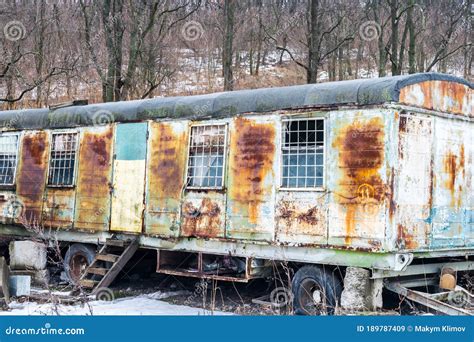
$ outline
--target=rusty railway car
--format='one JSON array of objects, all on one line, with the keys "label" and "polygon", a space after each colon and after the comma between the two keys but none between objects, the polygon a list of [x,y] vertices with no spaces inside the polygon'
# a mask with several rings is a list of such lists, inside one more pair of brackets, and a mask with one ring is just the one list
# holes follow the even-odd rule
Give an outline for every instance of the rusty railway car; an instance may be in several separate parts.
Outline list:
[{"label": "rusty railway car", "polygon": [[[274,262],[291,262],[296,272],[293,282],[296,306],[306,306],[305,293],[341,287],[341,278],[333,272],[349,266],[370,269],[373,285],[397,277],[414,276],[422,272],[437,273],[441,266],[450,265],[458,270],[471,270],[474,250],[473,157],[474,118],[472,102],[472,83],[449,75],[428,73],[412,75],[220,93],[205,95],[38,109],[0,112],[0,193],[1,235],[22,240],[39,233],[71,246],[65,262],[71,278],[78,277],[77,265],[87,267],[91,261],[87,251],[93,246],[135,241],[137,248],[157,250],[157,272],[236,281],[268,276]],[[337,289],[325,304],[336,302],[341,290]]]}]

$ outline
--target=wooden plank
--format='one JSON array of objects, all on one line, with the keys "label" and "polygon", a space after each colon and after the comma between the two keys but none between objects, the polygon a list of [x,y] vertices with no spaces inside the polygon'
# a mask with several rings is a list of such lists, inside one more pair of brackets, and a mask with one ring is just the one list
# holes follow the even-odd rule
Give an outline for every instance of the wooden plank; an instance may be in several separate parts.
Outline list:
[{"label": "wooden plank", "polygon": [[111,262],[113,263],[117,261],[120,257],[120,256],[112,254],[99,254],[96,256],[96,260],[106,261],[107,262]]},{"label": "wooden plank", "polygon": [[100,268],[90,267],[87,269],[87,273],[91,274],[100,275],[105,275],[108,271],[108,269],[104,268]]},{"label": "wooden plank", "polygon": [[79,282],[82,287],[87,288],[94,288],[94,287],[98,282],[98,281],[87,279],[81,279],[80,282]]},{"label": "wooden plank", "polygon": [[134,254],[138,248],[138,238],[132,241],[128,247],[124,250],[122,254],[110,269],[106,275],[102,279],[92,292],[92,294],[95,294],[95,291],[100,288],[108,287],[113,281],[126,264],[131,258]]}]

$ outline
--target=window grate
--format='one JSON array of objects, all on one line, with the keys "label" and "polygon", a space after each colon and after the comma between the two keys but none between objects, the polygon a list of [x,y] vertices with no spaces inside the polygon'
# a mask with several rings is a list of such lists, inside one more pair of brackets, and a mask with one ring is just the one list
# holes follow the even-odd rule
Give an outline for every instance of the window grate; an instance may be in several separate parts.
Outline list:
[{"label": "window grate", "polygon": [[76,158],[77,133],[53,133],[53,142],[51,150],[51,154],[49,170],[48,184],[52,186],[72,186],[74,181],[74,174]]},{"label": "window grate", "polygon": [[282,188],[317,188],[323,186],[324,172],[324,142],[325,138],[324,125],[324,119],[297,119],[293,120],[288,120],[283,122],[282,153],[283,162],[282,183]]},{"label": "window grate", "polygon": [[221,188],[223,185],[223,178],[225,147],[226,135],[226,125],[208,125],[204,126],[195,126],[191,127],[191,134],[189,150],[188,173],[187,186],[201,188]]},{"label": "window grate", "polygon": [[18,142],[19,138],[18,134],[9,134],[7,135],[0,135],[0,185],[14,185],[17,162]]}]

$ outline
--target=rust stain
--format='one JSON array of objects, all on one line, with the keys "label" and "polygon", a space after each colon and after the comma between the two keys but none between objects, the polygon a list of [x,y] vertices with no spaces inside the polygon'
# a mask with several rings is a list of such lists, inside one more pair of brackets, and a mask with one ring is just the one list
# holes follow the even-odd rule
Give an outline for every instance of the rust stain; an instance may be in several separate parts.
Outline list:
[{"label": "rust stain", "polygon": [[303,213],[298,214],[297,217],[297,221],[305,223],[311,225],[315,225],[318,223],[319,219],[319,213],[317,207],[313,207]]},{"label": "rust stain", "polygon": [[[445,111],[472,116],[472,113],[463,113],[463,104],[469,103],[470,99],[470,89],[465,85],[456,82],[440,81],[425,81],[402,88],[400,92],[399,101],[406,104],[424,107],[425,108]],[[416,96],[421,90],[423,102],[421,102],[419,97]]]},{"label": "rust stain", "polygon": [[181,235],[189,237],[191,236],[208,238],[219,237],[222,235],[221,209],[217,203],[208,198],[203,198],[200,207],[196,207],[190,202],[186,202],[183,206],[183,221],[181,227]]},{"label": "rust stain", "polygon": [[356,217],[356,213],[357,209],[356,205],[350,204],[346,206],[345,226],[346,232],[344,241],[346,245],[350,245],[352,241],[352,239],[355,233],[356,227],[355,221]]},{"label": "rust stain", "polygon": [[43,223],[46,227],[61,228],[66,228],[72,226],[74,211],[74,205],[75,189],[66,189],[49,188],[47,191],[46,200],[43,205]]},{"label": "rust stain", "polygon": [[390,168],[390,175],[389,180],[390,178],[389,191],[388,195],[389,203],[389,211],[388,209],[389,217],[390,221],[392,221],[396,211],[397,205],[396,206],[395,195],[395,187],[394,182],[395,176],[395,172],[394,168]]},{"label": "rust stain", "polygon": [[[340,129],[332,145],[335,149],[339,151],[339,167],[343,173],[338,183],[336,200],[346,207],[345,226],[346,233],[345,243],[349,245],[352,241],[352,236],[355,236],[356,218],[356,213],[360,210],[364,210],[363,205],[369,200],[375,207],[386,199],[386,189],[379,172],[384,162],[384,126],[382,118],[376,117],[366,121],[362,121],[358,119],[346,126]],[[364,189],[371,189],[371,191],[361,191],[361,187]]]},{"label": "rust stain", "polygon": [[25,207],[23,220],[24,219],[29,223],[35,222],[40,223],[42,214],[42,201],[45,185],[47,171],[46,168],[48,157],[48,134],[43,131],[38,132],[26,133],[23,138],[22,143],[21,156],[19,161],[17,189],[17,194],[23,202]]},{"label": "rust stain", "polygon": [[85,131],[80,145],[77,182],[77,200],[75,218],[75,227],[80,229],[91,230],[104,230],[108,224],[110,201],[110,191],[111,173],[113,133],[113,127],[108,127],[103,131]]},{"label": "rust stain", "polygon": [[314,206],[303,208],[293,201],[285,200],[280,202],[277,208],[277,219],[279,220],[278,227],[280,233],[284,235],[290,235],[294,236],[301,235],[320,235],[324,234],[324,228],[325,224],[324,217],[318,206]]},{"label": "rust stain", "polygon": [[150,146],[151,151],[150,168],[151,173],[150,178],[150,191],[153,197],[160,199],[160,203],[153,203],[162,207],[166,204],[163,201],[170,198],[180,200],[184,180],[185,164],[185,155],[184,153],[187,139],[185,131],[178,134],[174,133],[172,125],[168,123],[158,123],[154,122],[151,128],[156,133],[152,135]]},{"label": "rust stain", "polygon": [[409,231],[406,227],[401,224],[397,225],[398,238],[398,242],[399,246],[405,249],[409,249],[410,250],[415,249],[418,247],[418,243],[415,238]]},{"label": "rust stain", "polygon": [[447,179],[445,183],[445,187],[450,191],[451,195],[451,206],[461,207],[462,197],[462,188],[460,184],[456,190],[456,183],[462,183],[458,179],[458,177],[465,177],[465,154],[464,147],[463,143],[460,147],[459,156],[450,151],[445,155],[444,160],[444,170],[447,175]]},{"label": "rust stain", "polygon": [[278,218],[285,220],[287,226],[291,226],[295,221],[299,224],[305,224],[311,226],[315,226],[320,220],[320,214],[319,209],[315,206],[308,209],[306,211],[300,212],[295,208],[295,204],[287,201],[283,201],[278,208]]},{"label": "rust stain", "polygon": [[251,120],[239,117],[235,119],[235,128],[231,145],[230,176],[232,184],[230,191],[230,196],[232,200],[236,202],[238,208],[233,208],[242,211],[244,216],[248,216],[250,223],[255,224],[258,222],[259,210],[259,205],[267,199],[264,197],[270,194],[273,184],[264,184],[265,177],[272,172],[275,148],[274,141],[276,132],[273,124],[269,123],[257,123]]}]

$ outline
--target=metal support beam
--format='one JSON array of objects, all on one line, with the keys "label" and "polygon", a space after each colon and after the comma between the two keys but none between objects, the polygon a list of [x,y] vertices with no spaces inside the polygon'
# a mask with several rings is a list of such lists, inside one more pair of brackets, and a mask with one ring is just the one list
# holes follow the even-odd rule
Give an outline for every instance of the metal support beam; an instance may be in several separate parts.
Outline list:
[{"label": "metal support beam", "polygon": [[388,282],[384,285],[387,289],[417,303],[434,310],[442,314],[456,316],[462,316],[464,315],[471,316],[474,314],[469,311],[462,308],[456,307],[443,302],[431,297],[430,295],[425,293],[409,289],[403,286],[398,282]]},{"label": "metal support beam", "polygon": [[423,275],[440,274],[442,267],[448,267],[453,269],[456,271],[470,271],[474,270],[474,261],[460,261],[458,262],[434,263],[424,264],[410,265],[403,271],[381,270],[373,270],[371,279],[374,279],[396,277],[401,277],[417,275]]}]

